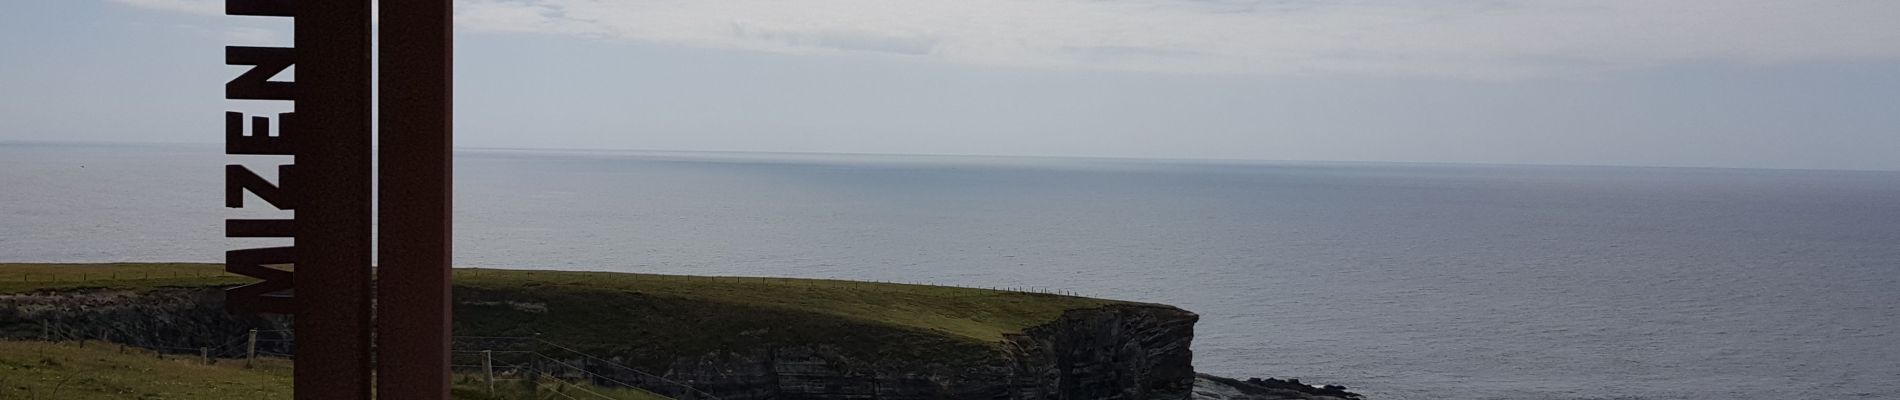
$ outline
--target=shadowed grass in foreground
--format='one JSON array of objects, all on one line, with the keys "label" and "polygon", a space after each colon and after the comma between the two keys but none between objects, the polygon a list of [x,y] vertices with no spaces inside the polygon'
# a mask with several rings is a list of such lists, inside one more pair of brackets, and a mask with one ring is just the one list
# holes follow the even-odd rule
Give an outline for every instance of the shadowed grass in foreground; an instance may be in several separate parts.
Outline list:
[{"label": "shadowed grass in foreground", "polygon": [[[185,400],[290,399],[293,386],[291,362],[283,359],[259,359],[254,368],[246,368],[242,360],[221,359],[208,366],[200,358],[170,356],[162,359],[145,350],[129,349],[121,353],[118,346],[99,342],[87,345],[26,341],[0,341],[0,400],[24,399]],[[520,400],[569,397],[608,400],[663,400],[668,398],[636,389],[612,389],[548,380],[532,388],[516,380],[498,384],[492,392],[476,377],[464,376],[457,379],[452,389],[454,400]]]},{"label": "shadowed grass in foreground", "polygon": [[473,375],[458,375],[451,390],[451,398],[455,400],[507,400],[530,399],[561,399],[572,398],[598,400],[666,400],[670,398],[639,389],[625,388],[606,388],[580,384],[547,380],[537,385],[530,386],[521,381],[507,381],[497,382],[491,390],[481,378]]},{"label": "shadowed grass in foreground", "polygon": [[260,363],[258,368],[244,369],[242,361],[229,360],[206,366],[197,358],[157,358],[150,352],[133,349],[121,354],[118,346],[96,342],[84,347],[71,343],[20,342],[0,342],[0,399],[54,399],[203,400],[291,398],[291,374],[287,361],[275,360]]}]

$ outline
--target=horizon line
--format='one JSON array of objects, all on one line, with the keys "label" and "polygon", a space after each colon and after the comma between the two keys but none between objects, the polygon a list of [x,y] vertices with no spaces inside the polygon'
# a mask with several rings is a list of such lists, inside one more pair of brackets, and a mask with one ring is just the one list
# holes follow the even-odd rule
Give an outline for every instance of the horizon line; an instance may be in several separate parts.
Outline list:
[{"label": "horizon line", "polygon": [[[1201,158],[1069,155],[977,154],[951,153],[888,153],[821,151],[794,151],[669,149],[600,148],[470,146],[452,146],[451,150],[572,152],[593,153],[663,153],[791,155],[866,157],[914,157],[1034,159],[1159,162],[1229,164],[1354,164],[1429,166],[1513,167],[1610,168],[1790,171],[1827,172],[1900,173],[1900,169],[1813,168],[1792,168],[1694,165],[1538,163],[1512,162],[1404,161],[1384,160],[1337,160],[1242,158],[1205,157]],[[222,146],[223,142],[156,142],[120,141],[32,140],[0,139],[0,144],[107,146]]]}]

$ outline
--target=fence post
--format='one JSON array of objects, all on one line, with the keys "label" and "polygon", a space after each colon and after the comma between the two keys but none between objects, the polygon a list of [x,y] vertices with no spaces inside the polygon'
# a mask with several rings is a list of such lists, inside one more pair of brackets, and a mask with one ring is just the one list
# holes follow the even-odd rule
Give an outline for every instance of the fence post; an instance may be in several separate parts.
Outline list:
[{"label": "fence post", "polygon": [[253,367],[256,352],[256,348],[258,329],[249,329],[246,350],[246,362],[245,367],[249,368]]},{"label": "fence post", "polygon": [[212,362],[210,356],[208,347],[201,347],[200,350],[202,360],[205,365],[209,365],[213,363]]},{"label": "fence post", "polygon": [[489,393],[494,394],[494,376],[492,366],[492,350],[483,350],[482,353],[484,358],[483,363],[483,367],[486,385]]},{"label": "fence post", "polygon": [[528,365],[528,370],[525,377],[527,384],[527,388],[530,393],[538,393],[541,376],[542,364],[540,359],[536,358],[530,361]]}]

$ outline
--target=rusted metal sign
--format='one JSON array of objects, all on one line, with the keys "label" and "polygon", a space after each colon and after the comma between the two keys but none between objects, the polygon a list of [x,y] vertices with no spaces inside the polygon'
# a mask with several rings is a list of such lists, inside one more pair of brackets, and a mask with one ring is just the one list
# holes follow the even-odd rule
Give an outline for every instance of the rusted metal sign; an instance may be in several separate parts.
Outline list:
[{"label": "rusted metal sign", "polygon": [[[227,306],[235,312],[293,314],[296,344],[296,399],[370,399],[374,370],[384,399],[447,399],[449,327],[450,103],[449,4],[448,0],[382,2],[383,92],[381,196],[381,296],[372,291],[371,246],[371,0],[226,0],[227,15],[292,19],[295,47],[226,47],[226,64],[250,67],[226,84],[226,98],[240,105],[278,102],[295,110],[271,116],[226,111],[226,154],[249,156],[278,156],[275,184],[243,163],[226,165],[226,207],[246,208],[246,192],[289,216],[275,219],[227,219],[227,238],[292,238],[291,246],[245,248],[226,252],[226,271],[260,280],[227,291]],[[381,302],[381,326],[372,324],[372,297]],[[379,366],[372,364],[372,328],[377,329]],[[294,65],[295,81],[274,80]]]},{"label": "rusted metal sign", "polygon": [[377,371],[379,396],[389,399],[447,399],[449,382],[451,211],[452,78],[451,7],[449,0],[385,0],[380,3],[379,118],[380,133],[378,275]]}]

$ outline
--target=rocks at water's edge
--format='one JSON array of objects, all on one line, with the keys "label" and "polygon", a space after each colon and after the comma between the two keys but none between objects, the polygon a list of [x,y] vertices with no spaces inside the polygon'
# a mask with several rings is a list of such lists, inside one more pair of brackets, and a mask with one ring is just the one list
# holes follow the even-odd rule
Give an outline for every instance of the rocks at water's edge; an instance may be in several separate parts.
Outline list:
[{"label": "rocks at water's edge", "polygon": [[1305,384],[1296,379],[1284,380],[1272,378],[1251,378],[1244,381],[1204,374],[1198,374],[1196,381],[1192,400],[1361,400],[1363,396],[1347,391],[1345,387],[1336,385],[1314,386]]}]

